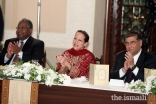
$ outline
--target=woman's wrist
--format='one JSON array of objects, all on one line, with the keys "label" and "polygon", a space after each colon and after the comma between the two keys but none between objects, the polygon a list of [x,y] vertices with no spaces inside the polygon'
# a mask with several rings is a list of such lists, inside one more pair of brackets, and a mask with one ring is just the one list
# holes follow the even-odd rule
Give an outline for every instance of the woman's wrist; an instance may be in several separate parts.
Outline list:
[{"label": "woman's wrist", "polygon": [[62,67],[56,70],[56,71],[61,74],[64,73],[64,68]]},{"label": "woman's wrist", "polygon": [[71,66],[69,62],[65,62],[65,67],[70,71],[72,66]]}]

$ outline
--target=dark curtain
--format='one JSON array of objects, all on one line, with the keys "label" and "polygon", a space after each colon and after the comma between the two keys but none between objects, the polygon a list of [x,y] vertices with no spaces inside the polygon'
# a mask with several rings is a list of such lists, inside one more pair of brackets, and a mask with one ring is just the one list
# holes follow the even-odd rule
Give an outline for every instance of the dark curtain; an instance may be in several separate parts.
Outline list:
[{"label": "dark curtain", "polygon": [[1,6],[0,7],[0,41],[2,41],[4,28],[4,24],[2,11]]}]

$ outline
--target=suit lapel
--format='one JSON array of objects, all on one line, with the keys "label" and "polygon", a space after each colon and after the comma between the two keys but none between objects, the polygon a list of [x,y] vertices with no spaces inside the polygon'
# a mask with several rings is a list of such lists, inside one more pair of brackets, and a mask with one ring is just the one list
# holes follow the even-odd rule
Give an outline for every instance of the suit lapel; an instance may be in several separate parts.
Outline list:
[{"label": "suit lapel", "polygon": [[15,39],[10,42],[15,42],[19,41],[18,37],[17,39],[16,37]]},{"label": "suit lapel", "polygon": [[140,55],[136,64],[137,67],[139,68],[143,65],[145,56],[144,53],[143,49]]},{"label": "suit lapel", "polygon": [[22,51],[25,51],[30,48],[30,47],[32,43],[33,37],[30,36],[24,45],[22,49]]}]

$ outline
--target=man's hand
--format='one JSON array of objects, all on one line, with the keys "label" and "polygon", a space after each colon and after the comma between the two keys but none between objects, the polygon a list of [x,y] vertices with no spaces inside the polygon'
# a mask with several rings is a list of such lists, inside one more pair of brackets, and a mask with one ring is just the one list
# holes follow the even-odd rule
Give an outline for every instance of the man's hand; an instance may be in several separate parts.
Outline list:
[{"label": "man's hand", "polygon": [[129,67],[128,66],[128,62],[126,60],[124,63],[124,68],[123,66],[122,70],[125,74],[126,72],[127,71]]},{"label": "man's hand", "polygon": [[131,70],[134,65],[134,60],[133,56],[130,52],[126,52],[125,57],[126,60],[128,64],[128,68],[131,68]]},{"label": "man's hand", "polygon": [[6,57],[9,58],[11,57],[13,53],[12,48],[12,44],[13,43],[9,42],[7,50],[7,54]]},{"label": "man's hand", "polygon": [[12,45],[11,43],[12,48],[12,52],[15,54],[17,54],[22,50],[19,46],[18,48],[18,40],[16,43],[15,41]]}]

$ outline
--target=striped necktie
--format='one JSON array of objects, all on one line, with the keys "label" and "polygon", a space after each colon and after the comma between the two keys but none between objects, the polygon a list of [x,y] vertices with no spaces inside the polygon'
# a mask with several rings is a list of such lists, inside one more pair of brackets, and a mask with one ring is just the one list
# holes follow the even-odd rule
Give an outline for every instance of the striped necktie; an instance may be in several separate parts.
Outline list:
[{"label": "striped necktie", "polygon": [[[11,64],[17,64],[15,63],[19,62],[20,58],[19,60],[18,54],[15,54],[15,56],[13,60],[13,63]],[[25,42],[21,41],[20,50],[22,50],[24,43]]]},{"label": "striped necktie", "polygon": [[126,76],[126,78],[124,82],[127,83],[125,82],[130,83],[132,81],[133,77],[133,73],[131,69],[128,69],[125,76]]}]

